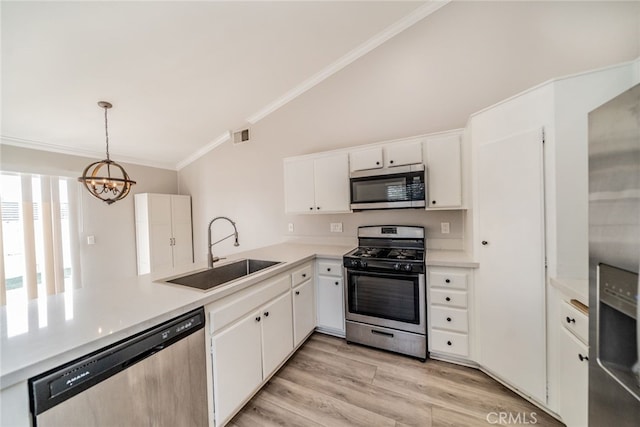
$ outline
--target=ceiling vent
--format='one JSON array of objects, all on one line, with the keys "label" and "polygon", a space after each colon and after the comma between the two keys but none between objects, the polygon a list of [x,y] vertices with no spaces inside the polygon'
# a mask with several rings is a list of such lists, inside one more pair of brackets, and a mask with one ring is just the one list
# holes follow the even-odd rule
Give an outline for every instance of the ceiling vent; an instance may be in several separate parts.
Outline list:
[{"label": "ceiling vent", "polygon": [[233,144],[239,144],[244,143],[249,141],[249,129],[244,129],[237,131],[233,132]]}]

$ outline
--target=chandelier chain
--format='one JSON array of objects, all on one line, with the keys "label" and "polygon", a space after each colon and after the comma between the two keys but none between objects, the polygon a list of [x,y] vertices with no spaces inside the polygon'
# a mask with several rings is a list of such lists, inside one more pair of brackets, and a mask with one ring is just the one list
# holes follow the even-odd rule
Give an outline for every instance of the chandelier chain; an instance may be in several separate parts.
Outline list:
[{"label": "chandelier chain", "polygon": [[104,108],[105,114],[105,127],[106,147],[106,152],[107,160],[110,160],[109,149],[109,144],[108,125],[108,119],[107,117],[108,107],[105,106]]}]

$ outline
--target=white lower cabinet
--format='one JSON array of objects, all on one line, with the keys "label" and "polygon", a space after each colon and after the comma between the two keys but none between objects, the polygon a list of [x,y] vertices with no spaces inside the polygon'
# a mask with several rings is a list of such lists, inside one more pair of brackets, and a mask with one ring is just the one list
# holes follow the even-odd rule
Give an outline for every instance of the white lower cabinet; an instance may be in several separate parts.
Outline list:
[{"label": "white lower cabinet", "polygon": [[256,320],[257,312],[249,315],[222,332],[212,337],[213,379],[215,423],[218,426],[225,422],[243,402],[259,385],[262,381],[263,376],[262,367],[262,348],[260,323]]},{"label": "white lower cabinet", "polygon": [[266,378],[273,373],[280,364],[291,352],[293,348],[293,323],[291,293],[287,292],[270,303],[264,306],[258,314],[262,328],[262,370],[263,378]]},{"label": "white lower cabinet", "polygon": [[563,422],[569,427],[576,427],[587,426],[588,410],[588,347],[565,328],[562,328],[562,334],[560,344],[560,379],[559,383],[560,389],[559,397],[560,401],[560,411]]},{"label": "white lower cabinet", "polygon": [[559,364],[558,379],[558,388],[559,412],[563,422],[569,427],[579,427],[588,425],[588,344],[588,316],[566,299],[560,302],[560,327],[558,351]]},{"label": "white lower cabinet", "polygon": [[471,298],[469,294],[472,290],[472,271],[465,268],[441,267],[429,267],[427,277],[428,291],[428,346],[432,356],[436,358],[471,359],[471,340],[470,319],[472,311]]},{"label": "white lower cabinet", "polygon": [[293,314],[291,290],[291,275],[288,273],[238,292],[211,304],[207,307],[209,324],[211,334],[211,365],[213,397],[212,402],[215,426],[223,426],[287,358],[293,352]]},{"label": "white lower cabinet", "polygon": [[314,329],[316,325],[314,285],[314,281],[310,279],[293,288],[293,305],[294,347],[297,347]]},{"label": "white lower cabinet", "polygon": [[342,262],[338,260],[334,260],[318,259],[317,264],[317,326],[320,331],[343,337],[345,336],[344,299],[344,287],[342,269]]}]

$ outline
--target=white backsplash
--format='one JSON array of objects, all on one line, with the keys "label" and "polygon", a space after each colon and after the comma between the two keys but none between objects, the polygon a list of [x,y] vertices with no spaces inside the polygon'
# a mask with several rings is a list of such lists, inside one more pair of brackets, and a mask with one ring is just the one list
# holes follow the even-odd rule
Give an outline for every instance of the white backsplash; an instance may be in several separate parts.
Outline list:
[{"label": "white backsplash", "polygon": [[[441,250],[463,250],[465,237],[464,226],[465,211],[461,210],[433,211],[427,211],[419,209],[396,209],[392,210],[376,210],[351,213],[347,214],[293,215],[286,215],[283,227],[285,239],[289,241],[298,241],[308,243],[320,243],[353,246],[357,245],[357,230],[359,226],[374,225],[412,225],[425,227],[426,240],[428,249]],[[342,223],[343,233],[330,232],[330,223]],[[450,234],[441,234],[441,222],[448,222],[450,226]],[[287,231],[289,223],[293,224],[294,232]]]}]

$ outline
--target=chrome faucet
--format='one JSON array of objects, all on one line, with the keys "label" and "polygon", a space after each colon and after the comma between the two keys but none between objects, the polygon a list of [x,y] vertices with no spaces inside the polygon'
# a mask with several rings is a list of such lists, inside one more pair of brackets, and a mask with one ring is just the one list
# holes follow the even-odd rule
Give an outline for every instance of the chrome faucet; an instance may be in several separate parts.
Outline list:
[{"label": "chrome faucet", "polygon": [[[208,268],[213,268],[213,264],[221,259],[218,257],[214,258],[212,252],[212,247],[217,244],[231,237],[235,237],[235,241],[234,246],[239,246],[238,239],[238,233],[235,222],[227,217],[221,216],[215,218],[211,220],[208,226]],[[229,221],[232,225],[235,232],[211,244],[211,232],[212,224],[219,219],[223,219]]]}]

